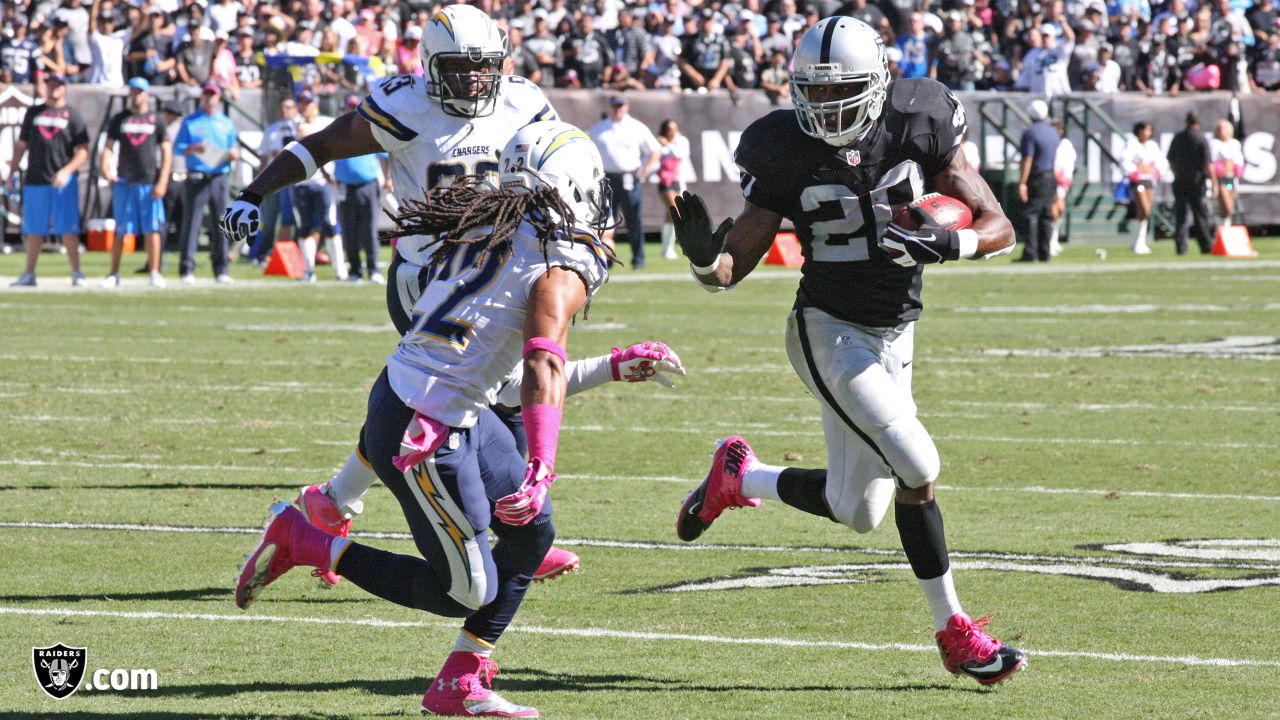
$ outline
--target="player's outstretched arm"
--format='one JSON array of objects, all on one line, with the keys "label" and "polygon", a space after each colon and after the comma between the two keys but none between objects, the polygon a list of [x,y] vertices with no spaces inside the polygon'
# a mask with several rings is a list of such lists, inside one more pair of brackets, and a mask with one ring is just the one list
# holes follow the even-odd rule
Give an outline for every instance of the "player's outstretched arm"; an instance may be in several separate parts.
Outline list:
[{"label": "player's outstretched arm", "polygon": [[1011,252],[1015,243],[1015,236],[1013,227],[990,188],[980,175],[970,167],[962,152],[956,152],[949,166],[929,180],[931,185],[938,192],[956,199],[971,209],[973,217],[971,228],[977,235],[976,248],[972,255],[967,255],[972,259],[981,259]]},{"label": "player's outstretched arm", "polygon": [[381,152],[383,148],[374,137],[368,121],[354,111],[342,115],[322,130],[290,145],[272,160],[226,209],[219,225],[232,242],[248,241],[258,230],[261,204],[264,198],[288,186],[311,177],[318,169],[330,161]]},{"label": "player's outstretched arm", "polygon": [[554,471],[563,404],[566,393],[565,365],[568,330],[572,318],[586,301],[586,285],[578,274],[565,268],[553,267],[535,283],[530,293],[524,331],[525,343],[521,396],[522,412],[530,457],[522,484],[515,492],[496,500],[494,516],[507,525],[526,525],[541,513],[550,486],[556,477]]},{"label": "player's outstretched arm", "polygon": [[783,216],[745,201],[743,212],[735,219],[727,219],[714,229],[705,203],[700,196],[686,191],[671,210],[671,215],[681,249],[690,261],[693,274],[708,289],[730,288],[751,272],[767,252],[781,224]]}]

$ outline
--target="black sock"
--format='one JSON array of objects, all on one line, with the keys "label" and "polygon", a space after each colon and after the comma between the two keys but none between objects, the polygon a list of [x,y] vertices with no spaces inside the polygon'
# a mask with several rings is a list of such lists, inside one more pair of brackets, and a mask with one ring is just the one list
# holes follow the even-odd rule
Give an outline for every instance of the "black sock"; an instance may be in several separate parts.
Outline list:
[{"label": "black sock", "polygon": [[949,568],[948,552],[941,513],[934,499],[920,505],[895,503],[895,518],[903,548],[915,575],[919,579],[925,580],[941,577]]},{"label": "black sock", "polygon": [[834,521],[824,495],[827,473],[825,469],[786,468],[781,473],[777,482],[778,497],[786,504],[808,513],[829,519]]},{"label": "black sock", "polygon": [[439,584],[427,561],[422,558],[392,553],[352,542],[343,554],[335,570],[340,575],[373,595],[400,605],[448,617],[465,617],[473,611],[449,597]]}]

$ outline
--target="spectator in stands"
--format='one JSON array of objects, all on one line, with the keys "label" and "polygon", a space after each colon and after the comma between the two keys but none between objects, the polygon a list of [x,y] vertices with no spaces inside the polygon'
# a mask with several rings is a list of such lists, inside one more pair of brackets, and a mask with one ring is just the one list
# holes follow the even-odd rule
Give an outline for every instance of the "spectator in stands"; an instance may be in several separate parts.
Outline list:
[{"label": "spectator in stands", "polygon": [[592,127],[589,134],[600,150],[606,175],[611,187],[614,206],[619,209],[625,222],[627,237],[632,250],[632,268],[638,270],[644,268],[643,188],[646,180],[660,161],[661,148],[651,131],[642,123],[629,115],[629,104],[624,96],[616,95],[610,99],[610,115]]},{"label": "spectator in stands", "polygon": [[761,74],[760,86],[765,92],[772,105],[779,105],[782,97],[789,97],[790,85],[790,74],[787,65],[787,56],[782,50],[774,50],[769,65]]},{"label": "spectator in stands", "polygon": [[1052,234],[1052,209],[1057,187],[1054,171],[1058,147],[1061,137],[1056,129],[1048,122],[1049,110],[1046,101],[1037,99],[1031,102],[1028,112],[1033,123],[1023,132],[1020,143],[1022,157],[1020,167],[1019,196],[1023,204],[1022,223],[1024,248],[1019,262],[1048,262],[1051,258],[1049,241]]},{"label": "spectator in stands", "polygon": [[841,6],[839,13],[860,20],[872,28],[877,28],[885,15],[876,4],[870,4],[865,0],[853,0]]},{"label": "spectator in stands", "polygon": [[[600,88],[611,79],[614,54],[604,34],[595,28],[593,15],[583,14],[579,33],[564,43],[566,66],[576,70],[582,87],[587,88]],[[570,65],[569,57],[575,58],[576,62]]]},{"label": "spectator in stands", "polygon": [[1167,159],[1173,174],[1172,190],[1174,201],[1175,243],[1178,255],[1186,254],[1188,250],[1187,241],[1190,229],[1194,229],[1201,252],[1206,254],[1210,253],[1213,236],[1205,201],[1207,186],[1216,190],[1215,174],[1212,165],[1209,145],[1204,136],[1198,115],[1193,111],[1186,114],[1186,128],[1174,136],[1168,150]]},{"label": "spectator in stands", "polygon": [[202,25],[191,28],[189,37],[180,44],[177,51],[177,82],[190,86],[201,86],[210,80],[215,42],[215,36],[212,30]]},{"label": "spectator in stands", "polygon": [[943,37],[936,43],[934,50],[934,58],[930,76],[954,90],[971,91],[975,90],[979,64],[979,56],[973,36],[966,28],[967,18],[962,11],[952,11],[946,14],[946,24]]},{"label": "spectator in stands", "polygon": [[676,23],[670,18],[660,20],[660,33],[651,36],[654,60],[647,73],[652,82],[652,86],[657,89],[678,90],[681,84],[682,73],[678,62],[683,49],[682,39],[675,34]]},{"label": "spectator in stands", "polygon": [[254,89],[263,87],[263,75],[262,68],[257,59],[257,53],[254,47],[254,33],[252,29],[242,28],[236,31],[235,39],[236,47],[234,54],[237,82],[240,87],[246,89]]},{"label": "spectator in stands", "polygon": [[749,37],[745,32],[733,31],[729,34],[732,65],[728,77],[732,81],[730,98],[735,105],[739,102],[738,90],[755,88],[758,82],[757,73],[757,64],[747,45]]},{"label": "spectator in stands", "polygon": [[72,286],[82,287],[87,283],[79,268],[80,225],[78,171],[89,157],[87,126],[79,113],[67,104],[67,79],[59,74],[47,77],[45,102],[28,108],[14,147],[8,177],[16,182],[23,157],[29,155],[22,188],[22,219],[21,228],[26,250],[26,269],[13,286],[36,286],[35,270],[44,239],[51,236],[61,236],[72,271]]},{"label": "spectator in stands", "polygon": [[91,60],[87,77],[88,83],[110,87],[119,87],[124,84],[123,65],[126,46],[132,34],[132,28],[116,29],[116,19],[113,13],[99,13],[101,8],[101,0],[94,0],[89,16],[89,40]]},{"label": "spectator in stands", "polygon": [[1234,137],[1234,128],[1230,120],[1223,119],[1215,125],[1214,137],[1210,142],[1210,157],[1216,181],[1216,191],[1215,195],[1218,205],[1220,226],[1229,226],[1235,213],[1237,185],[1244,168],[1244,160],[1241,142]]},{"label": "spectator in stands", "polygon": [[1100,43],[1096,35],[1096,27],[1094,23],[1086,19],[1079,21],[1075,29],[1075,42],[1069,56],[1068,63],[1068,80],[1071,88],[1082,89],[1085,84],[1085,76],[1091,69],[1098,65],[1098,54]]},{"label": "spectator in stands", "polygon": [[716,30],[715,13],[709,7],[699,13],[698,32],[685,39],[679,62],[682,73],[682,87],[703,92],[721,87],[727,77],[732,65],[732,52],[730,44],[726,38]]},{"label": "spectator in stands", "polygon": [[47,74],[61,75],[69,78],[77,69],[74,63],[66,56],[64,39],[67,31],[67,25],[62,21],[55,20],[41,27],[38,37],[42,71]]},{"label": "spectator in stands", "polygon": [[931,68],[930,50],[933,40],[933,36],[925,31],[925,22],[923,13],[913,12],[910,18],[910,31],[899,38],[897,46],[903,56],[898,63],[903,78],[929,77]]},{"label": "spectator in stands", "polygon": [[421,61],[420,50],[420,44],[422,36],[422,28],[417,26],[409,26],[405,30],[396,50],[396,71],[400,74],[411,74],[423,77],[424,71]]},{"label": "spectator in stands", "polygon": [[53,15],[55,22],[65,28],[64,38],[68,52],[67,60],[76,66],[76,71],[67,74],[73,82],[81,82],[85,80],[84,76],[93,61],[89,41],[90,12],[83,6],[82,0],[63,0],[63,7],[57,10]]},{"label": "spectator in stands", "polygon": [[780,17],[771,13],[767,18],[767,27],[766,32],[761,41],[762,52],[771,57],[774,52],[782,52],[788,60],[791,55],[793,47],[790,37],[783,32]]},{"label": "spectator in stands", "polygon": [[199,109],[182,121],[174,146],[174,152],[185,156],[187,175],[183,190],[184,211],[180,233],[180,266],[181,282],[185,285],[195,285],[195,256],[201,225],[207,226],[212,268],[216,283],[229,284],[233,281],[228,272],[227,241],[215,225],[225,210],[229,197],[228,176],[231,170],[231,161],[239,159],[236,130],[230,118],[221,111],[221,91],[216,84],[208,83],[203,86]]},{"label": "spectator in stands", "polygon": [[209,24],[215,33],[224,32],[229,35],[237,29],[237,17],[246,11],[246,7],[237,0],[217,0],[210,3],[208,8]]},{"label": "spectator in stands", "polygon": [[157,6],[152,6],[148,11],[147,24],[130,39],[127,60],[126,74],[132,77],[143,77],[153,85],[167,85],[169,73],[177,66],[177,60],[171,52],[171,42],[173,35],[173,29],[168,23],[165,13]]},{"label": "spectator in stands", "polygon": [[637,22],[633,10],[625,8],[618,13],[618,26],[608,33],[607,38],[616,62],[622,64],[630,76],[637,77],[641,74],[642,70],[652,64],[654,58],[649,35],[645,31],[642,25]]},{"label": "spectator in stands", "polygon": [[1165,157],[1159,146],[1153,139],[1153,127],[1150,122],[1140,121],[1134,125],[1133,135],[1122,154],[1121,168],[1130,185],[1131,215],[1139,221],[1138,230],[1131,247],[1135,254],[1144,255],[1152,253],[1147,242],[1148,221],[1160,179],[1170,171]]},{"label": "spectator in stands", "polygon": [[677,259],[675,245],[675,230],[670,218],[670,208],[675,207],[675,199],[686,187],[681,178],[683,167],[690,157],[690,147],[688,139],[679,132],[678,124],[672,118],[661,122],[656,138],[661,148],[658,169],[658,193],[666,208],[660,234],[662,256],[666,259]]},{"label": "spectator in stands", "polygon": [[1165,38],[1161,35],[1152,38],[1149,50],[1138,58],[1138,73],[1135,77],[1135,87],[1149,96],[1162,95],[1177,96],[1180,87],[1182,74],[1175,55],[1167,51]]},{"label": "spectator in stands", "polygon": [[38,43],[30,37],[27,24],[17,18],[12,25],[6,23],[3,31],[4,35],[0,42],[0,82],[16,84],[37,83],[36,94],[43,95],[43,79],[39,71],[41,66],[41,52]]},{"label": "spectator in stands", "polygon": [[238,70],[235,56],[229,48],[229,36],[223,31],[216,31],[211,61],[210,80],[218,85],[227,96],[234,100],[239,100],[240,94],[240,87],[238,79]]},{"label": "spectator in stands", "polygon": [[359,21],[356,27],[356,34],[363,39],[367,56],[371,57],[381,55],[384,39],[384,35],[377,25],[377,13],[374,9],[366,7],[359,11]]},{"label": "spectator in stands", "polygon": [[[110,272],[101,285],[115,289],[120,283],[119,272],[123,247],[122,236],[131,235],[144,241],[151,286],[164,288],[165,282],[160,271],[162,244],[161,232],[165,227],[164,201],[171,172],[172,150],[161,113],[152,107],[149,82],[140,77],[130,79],[128,107],[112,117],[108,124],[107,141],[102,151],[100,164],[105,178],[112,183],[112,214],[116,224]],[[119,146],[118,161],[114,150],[113,145]]]},{"label": "spectator in stands", "polygon": [[1114,59],[1114,47],[1108,43],[1099,46],[1096,67],[1099,77],[1097,85],[1097,92],[1112,94],[1120,91],[1123,72],[1120,66]]},{"label": "spectator in stands", "polygon": [[[385,158],[386,154],[370,155],[335,161],[335,178],[338,189],[338,215],[342,230],[345,253],[349,266],[348,279],[357,282],[366,277],[372,282],[379,285],[385,284],[385,279],[379,268],[379,249],[376,226],[380,208],[381,190],[392,191],[389,172],[383,172],[385,180],[381,188],[378,181],[380,166],[379,158]],[[360,97],[353,95],[346,100],[346,110],[353,110],[360,105]],[[364,254],[364,268],[361,267],[361,254]]]},{"label": "spectator in stands", "polygon": [[524,44],[533,55],[541,70],[541,86],[551,86],[554,82],[556,75],[557,56],[559,51],[559,44],[552,33],[544,12],[541,16],[535,14],[533,36],[525,39]]},{"label": "spectator in stands", "polygon": [[527,78],[535,84],[541,84],[542,78],[542,70],[536,56],[524,43],[524,33],[522,27],[518,25],[512,25],[508,31],[508,36],[511,46],[510,58],[514,67],[513,74]]},{"label": "spectator in stands", "polygon": [[1252,67],[1252,80],[1254,91],[1275,91],[1280,90],[1280,29],[1267,34],[1267,42],[1258,46],[1255,50]]}]

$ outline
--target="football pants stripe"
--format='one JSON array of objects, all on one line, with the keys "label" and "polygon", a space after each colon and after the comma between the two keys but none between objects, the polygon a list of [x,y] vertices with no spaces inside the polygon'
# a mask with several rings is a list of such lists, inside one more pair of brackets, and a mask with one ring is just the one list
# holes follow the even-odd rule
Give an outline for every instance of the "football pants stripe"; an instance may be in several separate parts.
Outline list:
[{"label": "football pants stripe", "polygon": [[468,607],[479,608],[483,603],[487,582],[483,560],[476,537],[476,532],[448,490],[440,475],[434,457],[414,466],[406,473],[409,486],[441,545],[449,567],[449,597]]},{"label": "football pants stripe", "polygon": [[906,489],[906,487],[881,450],[867,433],[860,429],[838,403],[830,390],[823,381],[816,364],[809,339],[803,306],[794,309],[801,348],[809,373],[823,400],[851,431],[867,444],[880,458],[891,471],[899,488]]}]

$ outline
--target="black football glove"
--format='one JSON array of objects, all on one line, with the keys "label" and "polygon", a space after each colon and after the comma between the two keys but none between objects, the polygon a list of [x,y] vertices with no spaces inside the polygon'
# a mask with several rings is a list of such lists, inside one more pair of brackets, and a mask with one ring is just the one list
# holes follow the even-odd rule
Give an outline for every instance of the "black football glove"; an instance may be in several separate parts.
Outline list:
[{"label": "black football glove", "polygon": [[695,267],[705,268],[711,266],[724,250],[727,233],[734,223],[733,218],[727,218],[714,230],[704,200],[699,195],[686,191],[682,195],[675,198],[675,203],[670,212],[677,240],[684,254]]},{"label": "black football glove", "polygon": [[926,224],[915,230],[909,230],[890,222],[878,243],[894,262],[904,267],[913,267],[917,265],[938,263],[959,259],[960,253],[959,235],[957,231],[934,225]]}]

